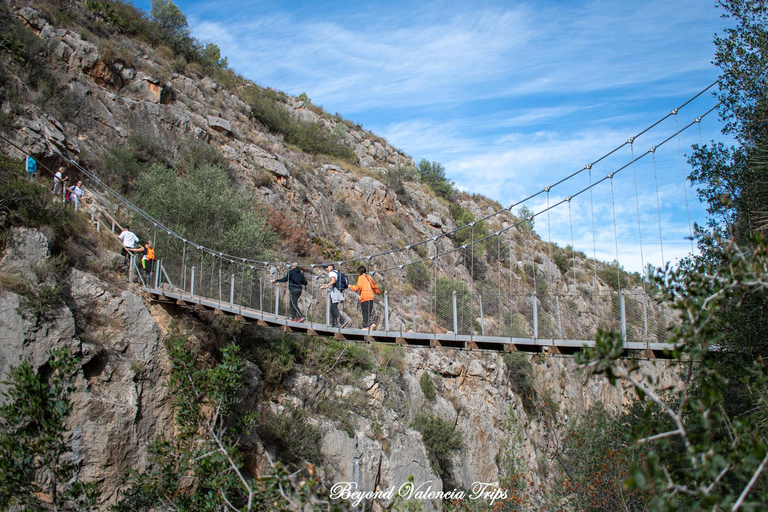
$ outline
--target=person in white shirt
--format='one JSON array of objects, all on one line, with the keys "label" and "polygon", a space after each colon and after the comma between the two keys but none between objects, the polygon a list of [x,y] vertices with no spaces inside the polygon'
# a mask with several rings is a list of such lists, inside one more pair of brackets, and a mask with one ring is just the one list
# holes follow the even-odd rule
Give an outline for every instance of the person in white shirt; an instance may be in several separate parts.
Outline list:
[{"label": "person in white shirt", "polygon": [[80,203],[84,196],[84,191],[82,188],[82,181],[78,181],[76,185],[69,187],[69,199],[74,203],[75,207],[75,211],[79,210]]},{"label": "person in white shirt", "polygon": [[66,183],[69,179],[65,170],[64,167],[59,167],[57,171],[54,176],[54,182],[52,191],[54,195],[61,193],[66,187]]},{"label": "person in white shirt", "polygon": [[122,253],[126,260],[126,264],[130,264],[130,258],[132,253],[142,252],[141,248],[137,249],[136,245],[139,243],[139,239],[137,235],[130,231],[130,228],[127,224],[123,229],[119,236],[119,238],[122,244]]}]

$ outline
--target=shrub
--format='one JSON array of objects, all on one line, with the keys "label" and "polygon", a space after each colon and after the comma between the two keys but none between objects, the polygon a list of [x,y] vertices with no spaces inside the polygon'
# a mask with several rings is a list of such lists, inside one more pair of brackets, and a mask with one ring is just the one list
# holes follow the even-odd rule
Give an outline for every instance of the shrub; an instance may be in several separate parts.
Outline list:
[{"label": "shrub", "polygon": [[311,247],[309,235],[308,231],[297,223],[283,212],[272,207],[268,207],[266,212],[268,225],[276,234],[280,241],[284,253],[288,255],[294,255],[302,257],[309,256]]},{"label": "shrub", "polygon": [[74,389],[72,378],[77,368],[77,360],[64,348],[51,353],[47,372],[36,372],[28,361],[23,361],[17,366],[10,368],[0,410],[0,506],[5,510],[27,509],[34,510],[54,509],[65,510],[83,510],[96,497],[97,489],[94,484],[84,484],[77,479],[78,468],[70,456],[72,449],[66,439],[66,423],[71,411],[70,397]]},{"label": "shrub", "polygon": [[436,415],[424,414],[416,417],[411,426],[421,433],[425,448],[429,458],[432,469],[436,471],[443,481],[444,488],[451,488],[452,456],[464,448],[461,434],[454,426]]},{"label": "shrub", "polygon": [[297,409],[287,409],[281,414],[276,414],[266,409],[262,415],[258,430],[260,437],[266,442],[274,445],[277,450],[278,455],[281,459],[295,462],[302,459],[319,465],[322,461],[322,454],[320,450],[321,442],[321,433],[319,428],[309,423],[304,412]]},{"label": "shrub", "polygon": [[202,166],[188,170],[185,175],[179,176],[177,172],[162,165],[155,164],[144,171],[135,183],[136,201],[145,211],[167,225],[184,238],[228,254],[251,259],[270,259],[275,241],[275,234],[267,225],[265,212],[255,206],[256,200],[252,195],[238,193],[229,182],[225,172],[217,167]]},{"label": "shrub", "polygon": [[426,184],[436,195],[445,199],[450,200],[454,197],[456,192],[453,181],[447,178],[444,167],[439,162],[430,162],[423,158],[419,163],[417,168],[422,183]]},{"label": "shrub", "polygon": [[501,355],[507,369],[508,377],[508,384],[514,393],[520,396],[523,402],[523,406],[526,412],[530,414],[536,395],[533,378],[533,366],[528,359],[528,356],[519,352],[506,352]]},{"label": "shrub", "polygon": [[424,291],[429,287],[430,279],[429,271],[423,262],[419,261],[411,264],[406,267],[406,278],[408,282],[414,289]]},{"label": "shrub", "polygon": [[598,277],[610,287],[615,290],[626,288],[629,283],[629,278],[627,273],[623,269],[617,261],[611,263],[603,266],[597,273]]},{"label": "shrub", "polygon": [[425,397],[428,401],[432,402],[436,400],[436,391],[434,383],[429,375],[428,371],[424,371],[420,379],[420,385],[423,393]]}]

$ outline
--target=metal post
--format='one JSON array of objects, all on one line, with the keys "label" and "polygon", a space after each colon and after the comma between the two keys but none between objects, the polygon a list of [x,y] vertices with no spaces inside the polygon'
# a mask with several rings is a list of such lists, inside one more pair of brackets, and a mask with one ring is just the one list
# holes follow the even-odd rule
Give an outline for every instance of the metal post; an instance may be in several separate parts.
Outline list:
[{"label": "metal post", "polygon": [[479,299],[480,310],[481,330],[481,335],[485,336],[484,323],[483,306],[482,295],[478,295]]},{"label": "metal post", "polygon": [[194,266],[191,269],[191,277],[190,294],[190,298],[194,297],[195,289],[195,272],[196,270]]},{"label": "metal post", "polygon": [[625,344],[627,340],[626,318],[625,305],[624,291],[623,293],[623,289],[620,294],[620,300],[621,322],[621,327],[622,339]]},{"label": "metal post", "polygon": [[279,305],[280,299],[279,286],[275,286],[274,291],[275,289],[275,316],[279,316]]},{"label": "metal post", "polygon": [[388,299],[388,295],[386,291],[384,293],[384,324],[385,332],[389,332],[389,316]]},{"label": "metal post", "polygon": [[558,327],[558,331],[559,339],[563,339],[561,316],[561,313],[559,301],[559,296],[555,295],[557,314]]},{"label": "metal post", "polygon": [[259,302],[260,300],[259,310],[262,314],[263,319],[264,305],[263,301],[264,297],[264,281],[260,276],[259,283],[260,288],[259,295]]},{"label": "metal post", "polygon": [[416,323],[415,304],[415,296],[412,296],[412,322],[413,332],[416,332]]},{"label": "metal post", "polygon": [[100,233],[100,219],[97,219],[96,223],[97,233]]},{"label": "metal post", "polygon": [[538,333],[537,310],[537,295],[535,291],[532,297],[533,301],[533,338],[538,340]]},{"label": "metal post", "polygon": [[112,233],[115,233],[115,224],[114,219],[111,223],[111,229]]},{"label": "metal post", "polygon": [[231,274],[231,280],[230,301],[230,308],[233,308],[234,304],[235,284],[235,273]]},{"label": "metal post", "polygon": [[454,334],[458,334],[457,311],[457,302],[456,293],[455,289],[452,293],[452,301],[453,323],[453,330]]},{"label": "metal post", "polygon": [[129,264],[129,283],[132,283],[134,279],[135,253],[131,253],[130,255]]},{"label": "metal post", "polygon": [[330,317],[330,294],[326,294],[326,325],[330,325],[331,322]]},{"label": "metal post", "polygon": [[155,265],[153,269],[154,273],[154,288],[157,289],[159,288],[159,284],[160,268],[162,268],[162,260],[158,260]]},{"label": "metal post", "polygon": [[184,264],[182,270],[183,279],[182,280],[182,291],[186,291],[187,277],[187,268],[186,264]]},{"label": "metal post", "polygon": [[643,307],[644,334],[646,343],[646,348],[648,348],[649,341],[648,318],[647,312],[646,297],[644,296],[642,301]]}]

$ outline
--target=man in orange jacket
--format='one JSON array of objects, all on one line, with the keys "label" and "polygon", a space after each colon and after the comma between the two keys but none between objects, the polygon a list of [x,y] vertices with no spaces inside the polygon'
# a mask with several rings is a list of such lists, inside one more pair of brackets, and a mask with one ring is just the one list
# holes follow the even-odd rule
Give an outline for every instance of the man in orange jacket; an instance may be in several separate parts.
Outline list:
[{"label": "man in orange jacket", "polygon": [[367,274],[366,267],[362,266],[357,268],[359,275],[356,285],[349,286],[349,289],[359,293],[363,320],[363,329],[373,330],[377,325],[371,322],[371,315],[373,308],[375,294],[381,293],[371,276]]}]

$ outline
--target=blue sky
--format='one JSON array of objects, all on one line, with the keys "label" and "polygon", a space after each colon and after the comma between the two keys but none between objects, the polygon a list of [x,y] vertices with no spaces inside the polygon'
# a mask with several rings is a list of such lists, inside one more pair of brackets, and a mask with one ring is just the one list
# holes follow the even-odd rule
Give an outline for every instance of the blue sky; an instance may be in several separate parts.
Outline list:
[{"label": "blue sky", "polygon": [[[726,25],[714,0],[560,1],[539,0],[454,2],[368,1],[284,1],[178,0],[196,39],[217,43],[234,71],[255,82],[294,95],[306,93],[316,105],[361,125],[416,159],[440,162],[459,189],[488,196],[507,207],[593,162],[658,120],[715,81],[719,71],[711,63],[714,53],[713,36]],[[643,264],[674,260],[691,250],[688,218],[701,223],[705,216],[693,190],[684,191],[683,176],[690,171],[682,162],[692,143],[720,139],[718,118],[713,112],[692,129],[657,148],[655,165],[650,156],[614,176],[612,197],[609,181],[570,203],[536,219],[536,230],[543,238],[574,247],[608,262],[618,256],[625,268],[638,271]],[[703,114],[716,103],[708,92],[609,158],[592,167],[594,180],[613,172]],[[589,182],[584,172],[576,179],[550,190],[550,205],[573,194]],[[547,206],[546,194],[526,204],[535,212]],[[149,0],[134,3],[149,11]]]}]

